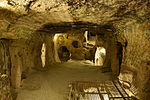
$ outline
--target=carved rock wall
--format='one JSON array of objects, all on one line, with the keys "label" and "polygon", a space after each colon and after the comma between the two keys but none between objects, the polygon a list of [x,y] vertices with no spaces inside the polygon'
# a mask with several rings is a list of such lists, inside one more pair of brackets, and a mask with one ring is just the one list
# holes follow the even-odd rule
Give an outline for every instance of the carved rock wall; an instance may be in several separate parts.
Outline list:
[{"label": "carved rock wall", "polygon": [[[66,33],[58,34],[58,38],[57,36],[56,40],[54,40],[55,47],[53,48],[56,48],[56,51],[54,51],[58,53],[60,47],[61,48],[63,46],[64,46],[69,50],[70,54],[70,59],[80,60],[85,59],[85,54],[84,56],[85,52],[84,54],[83,43],[84,35],[83,31],[81,34],[80,30],[78,33],[73,33],[75,32],[70,33]],[[75,41],[77,41],[77,47],[75,47],[71,44]]]},{"label": "carved rock wall", "polygon": [[11,86],[10,88],[11,85],[10,82],[10,66],[11,68],[10,63],[10,58],[9,51],[8,40],[0,40],[0,59],[1,57],[0,62],[0,100],[12,100]]},{"label": "carved rock wall", "polygon": [[[130,23],[139,22],[139,23],[149,19],[150,11],[150,6],[149,0],[119,0],[92,0],[94,1],[88,0],[37,0],[25,0],[21,1],[15,0],[1,0],[0,3],[0,15],[1,13],[0,19],[1,23],[3,26],[0,31],[1,31],[1,37],[6,38],[26,38],[37,30],[43,25],[49,23],[73,22],[78,22],[80,21],[85,22],[89,22],[97,24],[117,23],[119,26],[119,22],[123,20],[124,21],[123,26],[127,24],[128,22]],[[6,11],[5,13],[3,12]],[[8,17],[3,17],[6,16]]]},{"label": "carved rock wall", "polygon": [[[125,27],[121,34],[123,34],[125,39],[127,43],[126,42],[126,46],[124,49],[124,54],[122,66],[122,74],[127,78],[122,78],[122,79],[130,82],[131,83],[138,89],[139,93],[136,94],[142,99],[140,100],[148,100],[150,91],[149,84],[150,86],[150,64],[149,66],[150,58],[150,30],[149,26],[150,24],[148,21],[141,24],[136,24]],[[131,77],[126,77],[126,74],[130,73]]]}]

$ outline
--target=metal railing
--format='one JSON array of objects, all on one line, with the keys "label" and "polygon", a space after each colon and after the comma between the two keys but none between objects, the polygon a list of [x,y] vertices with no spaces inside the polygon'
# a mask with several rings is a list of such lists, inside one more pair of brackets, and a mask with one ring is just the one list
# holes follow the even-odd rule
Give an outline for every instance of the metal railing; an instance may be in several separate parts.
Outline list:
[{"label": "metal railing", "polygon": [[96,82],[80,81],[76,81],[71,83],[70,88],[69,98],[67,99],[72,100],[132,100],[132,99],[127,93],[124,89],[121,84],[118,80],[114,80],[116,81],[110,81],[100,82]]}]

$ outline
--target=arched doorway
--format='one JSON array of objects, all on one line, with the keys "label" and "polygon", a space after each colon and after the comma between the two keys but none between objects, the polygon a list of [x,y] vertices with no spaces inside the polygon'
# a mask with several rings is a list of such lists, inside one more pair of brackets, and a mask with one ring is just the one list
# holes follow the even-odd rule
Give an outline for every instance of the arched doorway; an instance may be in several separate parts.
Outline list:
[{"label": "arched doorway", "polygon": [[42,67],[45,67],[45,60],[46,48],[45,43],[42,44],[41,53],[41,57],[42,63]]},{"label": "arched doorway", "polygon": [[95,54],[95,65],[98,66],[103,66],[104,60],[105,60],[106,52],[105,48],[101,47],[97,47]]}]

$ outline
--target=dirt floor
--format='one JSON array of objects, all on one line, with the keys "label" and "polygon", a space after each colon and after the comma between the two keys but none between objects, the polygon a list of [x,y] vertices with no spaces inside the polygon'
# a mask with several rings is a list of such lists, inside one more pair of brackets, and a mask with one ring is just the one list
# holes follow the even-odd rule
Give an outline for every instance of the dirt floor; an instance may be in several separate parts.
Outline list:
[{"label": "dirt floor", "polygon": [[100,67],[92,65],[92,63],[88,61],[73,61],[71,60],[66,63],[57,64],[51,65],[47,71],[36,71],[28,76],[27,78],[23,80],[22,86],[18,94],[17,100],[67,100],[68,95],[69,91],[69,87],[68,86],[70,82],[75,81],[97,81],[106,80],[110,80],[112,79],[112,75],[109,71],[109,73],[101,73]]}]

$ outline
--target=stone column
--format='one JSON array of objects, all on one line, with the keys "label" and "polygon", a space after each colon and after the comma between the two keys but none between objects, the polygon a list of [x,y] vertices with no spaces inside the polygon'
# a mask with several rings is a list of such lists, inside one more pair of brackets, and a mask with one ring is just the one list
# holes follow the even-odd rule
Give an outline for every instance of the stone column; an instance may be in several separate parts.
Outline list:
[{"label": "stone column", "polygon": [[117,45],[115,41],[112,41],[111,48],[110,47],[111,51],[110,49],[111,55],[111,60],[110,58],[111,62],[111,68],[114,75],[118,76],[119,74],[119,64],[118,51]]},{"label": "stone column", "polygon": [[104,65],[102,66],[106,67],[110,67],[111,68],[113,73],[118,76],[119,74],[119,59],[117,53],[118,55],[118,50],[115,40],[108,37],[106,40],[105,44],[106,52],[106,57],[104,63]]},{"label": "stone column", "polygon": [[46,49],[46,54],[45,59],[46,63],[45,61],[46,66],[50,66],[49,65],[54,63],[55,61],[54,54],[55,56],[54,52],[54,48],[53,35],[51,35],[47,34],[45,39]]},{"label": "stone column", "polygon": [[12,87],[17,89],[18,88],[20,87],[21,83],[21,76],[22,72],[21,69],[22,71],[22,66],[21,55],[20,46],[16,44],[18,43],[15,42],[13,43],[12,44],[9,49],[11,60],[11,81]]},{"label": "stone column", "polygon": [[110,67],[111,65],[111,47],[110,49],[111,41],[109,40],[107,40],[104,45],[104,46],[106,50],[106,57],[104,61],[103,67]]},{"label": "stone column", "polygon": [[0,100],[12,100],[11,90],[10,83],[10,67],[9,52],[8,45],[8,41],[2,40],[0,40],[0,59],[1,57],[0,62]]}]

